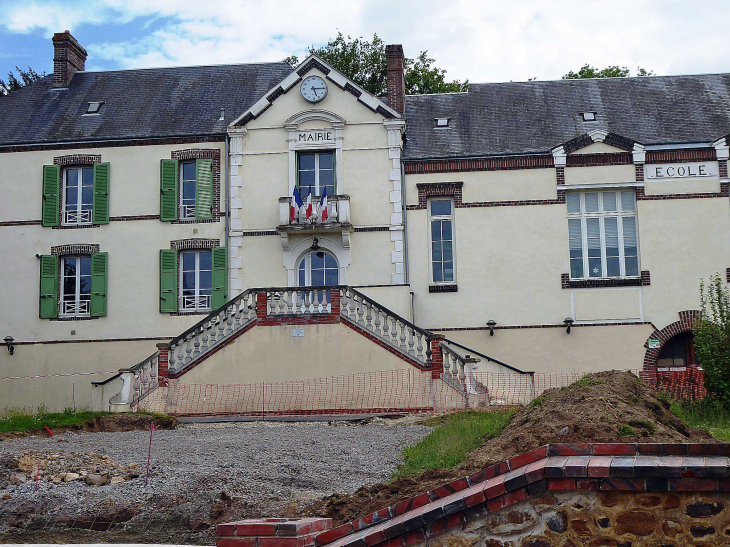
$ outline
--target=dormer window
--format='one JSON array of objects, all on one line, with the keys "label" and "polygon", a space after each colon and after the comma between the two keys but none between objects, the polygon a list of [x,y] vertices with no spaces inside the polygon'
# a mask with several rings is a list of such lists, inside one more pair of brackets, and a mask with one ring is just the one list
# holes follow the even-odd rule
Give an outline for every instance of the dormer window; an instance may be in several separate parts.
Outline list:
[{"label": "dormer window", "polygon": [[89,101],[87,110],[84,114],[99,114],[99,113],[101,106],[105,103],[102,101],[96,101],[94,102],[90,102]]},{"label": "dormer window", "polygon": [[446,117],[442,117],[444,118],[435,118],[435,127],[438,128],[445,128],[450,126],[450,118]]},{"label": "dormer window", "polygon": [[597,120],[596,112],[588,111],[590,112],[583,112],[581,113],[582,119],[584,122],[592,122]]}]

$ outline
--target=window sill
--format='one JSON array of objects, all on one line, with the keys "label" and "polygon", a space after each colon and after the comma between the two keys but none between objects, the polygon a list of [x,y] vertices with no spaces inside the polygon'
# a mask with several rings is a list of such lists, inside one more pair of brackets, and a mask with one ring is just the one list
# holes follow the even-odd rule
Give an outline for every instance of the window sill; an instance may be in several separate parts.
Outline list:
[{"label": "window sill", "polygon": [[98,316],[61,316],[56,318],[50,318],[49,321],[73,321],[94,320],[102,318]]},{"label": "window sill", "polygon": [[[170,224],[186,224],[205,223],[209,223],[220,222],[220,215],[218,218],[206,219],[181,219],[173,221],[169,221]],[[167,222],[166,220],[162,222]]]},{"label": "window sill", "polygon": [[452,284],[433,284],[429,286],[429,293],[455,292],[459,291],[456,283]]},{"label": "window sill", "polygon": [[601,278],[579,279],[563,279],[562,288],[566,289],[585,288],[605,288],[616,287],[637,286],[641,286],[644,284],[641,277],[632,277],[630,278]]},{"label": "window sill", "polygon": [[97,228],[101,226],[101,224],[66,224],[58,226],[53,226],[52,229],[76,229],[93,228]]},{"label": "window sill", "polygon": [[169,313],[169,315],[174,316],[179,316],[202,315],[209,315],[212,310],[210,309],[202,309],[200,310],[182,310],[177,312]]}]

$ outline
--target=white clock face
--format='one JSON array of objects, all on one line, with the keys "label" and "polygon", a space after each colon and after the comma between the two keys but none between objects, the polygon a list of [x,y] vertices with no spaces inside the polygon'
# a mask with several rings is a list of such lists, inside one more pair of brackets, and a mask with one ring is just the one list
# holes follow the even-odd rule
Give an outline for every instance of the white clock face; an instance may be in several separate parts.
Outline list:
[{"label": "white clock face", "polygon": [[327,94],[327,84],[321,77],[314,75],[306,78],[301,82],[300,91],[304,99],[310,102],[315,103],[324,99]]}]

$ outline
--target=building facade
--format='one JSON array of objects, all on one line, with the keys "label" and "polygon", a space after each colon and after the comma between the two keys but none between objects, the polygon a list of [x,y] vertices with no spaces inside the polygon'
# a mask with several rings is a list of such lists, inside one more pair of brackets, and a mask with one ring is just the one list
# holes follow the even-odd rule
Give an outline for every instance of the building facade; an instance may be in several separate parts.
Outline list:
[{"label": "building facade", "polygon": [[[553,373],[693,364],[690,328],[698,313],[700,281],[718,272],[730,281],[730,212],[727,135],[730,131],[730,75],[712,75],[470,85],[467,93],[405,96],[402,47],[388,46],[388,98],[376,98],[313,55],[294,68],[278,63],[97,72],[84,72],[86,52],[68,32],[54,35],[54,74],[0,99],[0,182],[6,198],[0,202],[0,245],[4,254],[0,335],[13,337],[14,352],[0,353],[0,377],[42,378],[0,381],[2,406],[90,404],[92,374],[130,367],[223,305],[256,287],[348,286],[425,331],[442,334],[466,348],[522,370]],[[196,383],[245,383],[393,369],[391,361],[363,349],[348,355],[347,344],[311,330],[324,346],[305,351],[332,352],[323,367],[285,367],[291,335],[288,328],[253,345],[251,351],[272,353],[255,365],[197,368]],[[314,304],[331,306],[330,296]]]}]

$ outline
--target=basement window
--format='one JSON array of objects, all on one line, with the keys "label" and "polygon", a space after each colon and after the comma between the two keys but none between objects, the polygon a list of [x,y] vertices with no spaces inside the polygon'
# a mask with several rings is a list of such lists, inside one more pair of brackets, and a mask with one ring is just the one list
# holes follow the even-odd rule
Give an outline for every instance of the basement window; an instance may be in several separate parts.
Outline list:
[{"label": "basement window", "polygon": [[582,112],[581,114],[583,122],[589,122],[596,121],[597,119],[596,112]]},{"label": "basement window", "polygon": [[90,102],[89,101],[87,110],[84,114],[99,114],[99,113],[101,106],[105,103],[102,101],[96,101],[94,102]]},{"label": "basement window", "polygon": [[445,128],[450,126],[450,118],[446,117],[444,118],[435,118],[435,127],[440,128]]}]

